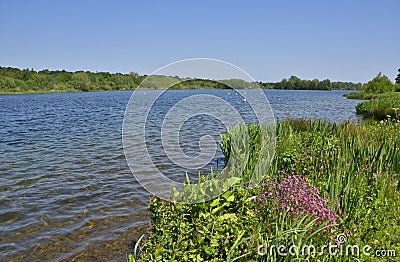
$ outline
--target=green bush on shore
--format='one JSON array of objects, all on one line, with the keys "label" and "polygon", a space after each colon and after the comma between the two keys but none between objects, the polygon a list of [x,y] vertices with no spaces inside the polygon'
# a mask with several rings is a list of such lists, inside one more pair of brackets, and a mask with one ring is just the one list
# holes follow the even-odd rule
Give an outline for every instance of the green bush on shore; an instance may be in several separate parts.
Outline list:
[{"label": "green bush on shore", "polygon": [[379,73],[376,77],[362,86],[361,91],[361,92],[368,93],[380,93],[391,92],[395,91],[393,83],[389,80],[389,78],[381,73]]},{"label": "green bush on shore", "polygon": [[[129,261],[288,261],[294,259],[303,259],[325,261],[351,261],[356,258],[360,261],[379,261],[378,257],[362,255],[361,251],[359,256],[329,256],[326,249],[324,254],[294,255],[289,253],[285,256],[280,256],[276,249],[280,245],[301,247],[311,244],[319,248],[330,243],[335,244],[337,235],[345,235],[347,240],[343,245],[371,246],[372,250],[381,249],[400,251],[400,184],[400,123],[390,120],[365,126],[349,123],[337,125],[319,121],[299,120],[280,122],[277,128],[277,148],[271,165],[266,173],[262,183],[252,189],[245,188],[246,181],[242,180],[216,199],[201,203],[189,205],[170,203],[155,197],[151,199],[149,207],[152,213],[153,234],[140,245],[141,252],[139,256],[129,255]],[[224,136],[221,144],[225,156],[230,152],[229,136]],[[257,136],[254,132],[257,128],[249,127],[253,132],[250,138],[250,148],[256,148]],[[257,161],[259,154],[252,152],[249,161]],[[248,177],[248,172],[254,171],[251,166],[244,171],[243,177]],[[260,255],[260,250],[266,255]]]},{"label": "green bush on shore", "polygon": [[368,100],[376,98],[379,94],[387,92],[392,92],[396,90],[395,87],[388,77],[380,73],[379,73],[375,78],[368,82],[363,85],[360,92],[354,92],[347,94],[343,95],[347,98],[352,99],[357,99]]}]

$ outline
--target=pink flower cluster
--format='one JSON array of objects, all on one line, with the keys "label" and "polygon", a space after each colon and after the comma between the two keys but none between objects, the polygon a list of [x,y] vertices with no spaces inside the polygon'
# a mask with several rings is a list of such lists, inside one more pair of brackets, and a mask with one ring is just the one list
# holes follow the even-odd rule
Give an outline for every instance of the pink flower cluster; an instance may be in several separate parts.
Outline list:
[{"label": "pink flower cluster", "polygon": [[270,203],[276,206],[281,215],[284,210],[286,210],[288,216],[294,218],[299,216],[310,215],[316,220],[315,225],[318,226],[325,223],[330,229],[337,229],[336,225],[338,217],[332,209],[328,207],[328,203],[326,199],[320,196],[320,192],[315,186],[311,186],[306,182],[304,178],[295,175],[291,175],[288,177],[283,179],[281,183],[277,184],[271,183],[267,183],[268,193],[264,193],[254,199],[255,202],[260,204],[261,209],[264,206],[260,203]]}]

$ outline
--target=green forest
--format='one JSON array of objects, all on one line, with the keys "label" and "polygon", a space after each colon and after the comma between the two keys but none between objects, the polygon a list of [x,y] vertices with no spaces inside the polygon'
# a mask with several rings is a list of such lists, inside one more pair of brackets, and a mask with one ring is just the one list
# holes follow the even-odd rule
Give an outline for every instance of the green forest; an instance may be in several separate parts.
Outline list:
[{"label": "green forest", "polygon": [[7,67],[0,67],[0,93],[24,93],[47,92],[69,92],[84,91],[82,92],[95,91],[124,90],[130,90],[136,88],[139,83],[146,77],[144,76],[140,76],[136,73],[124,74],[119,73],[97,72],[96,73],[87,71],[68,72],[64,70],[50,71],[49,70],[35,71],[31,69],[22,69]]},{"label": "green forest", "polygon": [[274,83],[261,83],[265,89],[278,89],[301,90],[360,90],[362,86],[362,83],[342,82],[338,81],[336,82],[332,82],[328,79],[323,80],[321,81],[317,79],[309,80],[303,80],[295,76],[292,76],[288,79],[283,79],[282,81]]},{"label": "green forest", "polygon": [[[0,67],[0,93],[36,93],[59,92],[78,92],[101,91],[124,90],[132,90],[137,88],[141,84],[140,89],[164,89],[168,88],[172,85],[172,89],[218,89],[241,88],[252,88],[256,86],[256,83],[249,83],[242,80],[236,79],[223,80],[219,82],[203,79],[195,79],[166,76],[152,76],[142,83],[148,76],[132,72],[128,74],[103,72],[78,71],[74,72],[70,72],[63,70],[59,70],[53,71],[47,70],[36,71],[32,69],[21,69],[10,67]],[[295,76],[288,78],[276,83],[269,83],[257,82],[264,89],[328,90],[358,90],[362,88],[362,83],[340,82],[332,82],[328,79],[320,81],[316,79],[312,80],[303,80]]]}]

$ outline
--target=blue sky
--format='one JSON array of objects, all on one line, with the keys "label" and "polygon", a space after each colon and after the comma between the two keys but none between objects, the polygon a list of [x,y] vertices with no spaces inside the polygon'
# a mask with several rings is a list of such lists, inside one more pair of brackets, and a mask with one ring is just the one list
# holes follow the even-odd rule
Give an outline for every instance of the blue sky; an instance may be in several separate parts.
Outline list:
[{"label": "blue sky", "polygon": [[308,79],[316,78],[343,81],[366,82],[381,71],[393,81],[400,65],[400,0],[355,1],[346,0],[266,1],[143,1],[120,1],[70,0],[66,1],[40,0],[0,0],[0,65],[39,70],[47,68],[52,70],[63,69],[71,71],[82,70],[118,72],[127,73],[131,71],[148,74],[169,63],[179,60],[197,57],[206,57],[224,60],[238,66],[260,81],[279,81],[292,75]]}]

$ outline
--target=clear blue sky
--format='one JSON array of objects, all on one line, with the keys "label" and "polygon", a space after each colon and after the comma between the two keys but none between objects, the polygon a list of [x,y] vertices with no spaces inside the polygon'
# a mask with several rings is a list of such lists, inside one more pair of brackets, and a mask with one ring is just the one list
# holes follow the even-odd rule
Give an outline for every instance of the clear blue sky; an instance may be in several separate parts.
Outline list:
[{"label": "clear blue sky", "polygon": [[188,1],[133,1],[68,0],[62,1],[46,0],[0,0],[0,65],[39,70],[47,68],[52,70],[61,69],[72,71],[80,70],[122,72],[136,71],[142,74],[148,74],[162,66],[175,61],[195,57],[206,57],[224,60],[239,66],[256,79],[262,81],[279,81],[292,75],[309,79],[313,78],[360,82],[368,81],[381,71],[393,81],[400,65],[400,0],[366,0],[354,1],[350,0],[260,1]]}]

